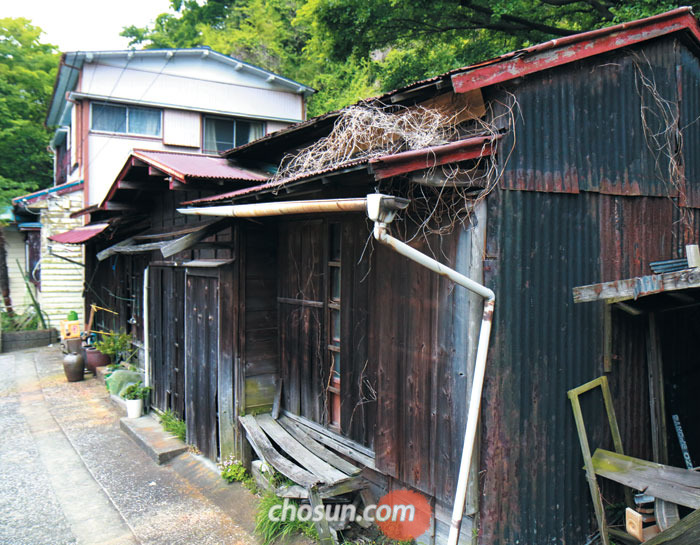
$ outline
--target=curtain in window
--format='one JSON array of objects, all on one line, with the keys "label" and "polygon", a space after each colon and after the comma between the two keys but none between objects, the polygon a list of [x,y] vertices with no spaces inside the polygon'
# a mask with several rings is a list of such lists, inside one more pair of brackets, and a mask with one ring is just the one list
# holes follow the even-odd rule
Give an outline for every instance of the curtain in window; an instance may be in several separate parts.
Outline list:
[{"label": "curtain in window", "polygon": [[230,120],[211,118],[205,118],[205,150],[212,152],[219,152],[234,148],[234,122]]},{"label": "curtain in window", "polygon": [[129,108],[128,116],[129,124],[128,132],[134,134],[159,136],[161,132],[161,111],[156,109],[134,108]]},{"label": "curtain in window", "polygon": [[123,106],[119,106],[103,104],[93,104],[92,111],[92,129],[111,132],[126,133],[126,126],[127,108]]},{"label": "curtain in window", "polygon": [[240,121],[236,121],[236,134],[235,143],[237,147],[262,137],[263,135],[263,124],[258,122]]}]

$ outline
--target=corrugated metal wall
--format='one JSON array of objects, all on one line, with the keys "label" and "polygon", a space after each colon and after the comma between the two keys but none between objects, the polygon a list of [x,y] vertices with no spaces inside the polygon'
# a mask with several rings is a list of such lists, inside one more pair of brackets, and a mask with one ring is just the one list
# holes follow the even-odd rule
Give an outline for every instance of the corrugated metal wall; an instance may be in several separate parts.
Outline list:
[{"label": "corrugated metal wall", "polygon": [[[517,116],[516,128],[504,140],[501,149],[510,149],[515,138],[517,145],[504,177],[504,188],[564,192],[595,191],[612,194],[635,195],[667,195],[670,188],[660,177],[667,169],[663,158],[650,153],[640,115],[643,100],[645,106],[653,107],[653,100],[640,75],[654,82],[657,92],[664,99],[675,102],[677,94],[675,62],[676,43],[673,39],[648,44],[634,53],[626,52],[596,57],[591,60],[545,72],[510,90],[515,94],[522,116]],[[646,110],[646,123],[653,132],[659,130],[658,118],[652,110]]]},{"label": "corrugated metal wall", "polygon": [[[660,96],[676,103],[679,80],[688,81],[690,69],[677,72],[675,59],[692,57],[693,77],[700,72],[697,60],[683,51],[684,46],[671,38],[647,44],[634,56],[624,52],[538,75],[508,89],[516,98],[522,115],[516,124],[514,153],[506,167],[503,184],[488,197],[486,281],[497,293],[493,342],[484,396],[480,544],[583,545],[596,528],[576,431],[566,391],[603,374],[603,303],[573,304],[572,287],[651,273],[648,262],[682,255],[684,243],[698,241],[698,210],[678,208],[678,192],[668,180],[667,161],[650,150],[642,129],[639,69],[654,82]],[[614,310],[611,384],[626,452],[651,459],[648,389],[646,371],[646,321]],[[599,397],[591,395],[583,403],[592,448],[609,444],[609,432]],[[700,143],[700,127],[685,132],[684,146],[690,185],[700,172],[689,152]],[[684,113],[686,120],[700,116],[700,98],[694,96],[693,110]],[[680,96],[700,93],[694,79]],[[504,139],[502,150],[511,149],[513,133]],[[654,128],[655,111],[649,111],[645,119]],[[506,93],[489,96],[507,102]]]}]

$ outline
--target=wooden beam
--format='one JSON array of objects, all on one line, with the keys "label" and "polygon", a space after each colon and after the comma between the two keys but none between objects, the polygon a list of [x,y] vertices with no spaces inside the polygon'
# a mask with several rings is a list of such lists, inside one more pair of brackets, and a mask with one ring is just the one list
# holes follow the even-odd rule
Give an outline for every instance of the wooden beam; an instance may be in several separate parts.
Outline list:
[{"label": "wooden beam", "polygon": [[694,471],[668,466],[631,457],[601,449],[597,449],[592,458],[593,466],[596,474],[637,490],[643,491],[645,494],[694,509],[700,509],[700,474]]},{"label": "wooden beam", "polygon": [[136,212],[140,210],[138,207],[133,204],[117,201],[109,201],[104,204],[104,209],[110,211],[121,211]]},{"label": "wooden beam", "polygon": [[149,165],[148,168],[148,174],[149,176],[160,177],[165,177],[169,175],[167,173],[160,170],[155,167]]},{"label": "wooden beam", "polygon": [[164,257],[170,257],[188,249],[192,247],[204,239],[212,235],[225,228],[229,223],[230,219],[223,219],[210,223],[202,224],[201,228],[172,241],[168,242],[162,246],[161,251]]},{"label": "wooden beam", "polygon": [[269,440],[252,415],[245,415],[238,418],[245,430],[250,444],[261,459],[269,464],[285,476],[300,485],[308,488],[315,485],[319,480],[316,476],[303,469],[282,456],[272,445]]},{"label": "wooden beam", "polygon": [[679,522],[651,539],[645,542],[645,545],[697,545],[700,541],[700,510],[696,510]]},{"label": "wooden beam", "polygon": [[317,456],[298,441],[283,428],[268,414],[262,414],[255,417],[256,421],[263,430],[279,447],[285,454],[293,459],[308,471],[318,477],[321,482],[328,484],[332,484],[346,479],[347,475],[341,472]]},{"label": "wooden beam", "polygon": [[318,442],[335,451],[346,456],[368,468],[376,470],[374,457],[373,453],[364,447],[346,438],[328,431],[315,423],[307,421],[283,409],[280,421],[285,426],[287,422],[291,421],[301,425],[303,431]]},{"label": "wooden beam", "polygon": [[140,182],[134,181],[122,180],[117,183],[117,189],[122,190],[131,190],[149,192],[159,192],[167,190],[168,186],[159,181],[158,182],[150,181],[144,181]]},{"label": "wooden beam", "polygon": [[279,423],[293,436],[315,454],[322,459],[335,467],[344,473],[349,475],[353,475],[359,473],[361,469],[331,451],[315,440],[304,431],[300,425],[290,420],[284,420]]},{"label": "wooden beam", "polygon": [[224,187],[224,182],[198,182],[198,181],[187,183],[183,183],[182,181],[171,179],[169,183],[169,189],[173,191],[196,191],[200,190],[205,191],[210,191],[221,192]]},{"label": "wooden beam", "polygon": [[659,293],[700,287],[700,270],[696,269],[687,270],[615,281],[581,286],[573,288],[573,298],[576,303],[605,300],[622,301]]},{"label": "wooden beam", "polygon": [[650,313],[648,317],[647,352],[647,364],[651,421],[651,430],[653,457],[655,462],[662,464],[668,464],[668,449],[667,440],[668,434],[665,404],[662,352],[655,313]]}]

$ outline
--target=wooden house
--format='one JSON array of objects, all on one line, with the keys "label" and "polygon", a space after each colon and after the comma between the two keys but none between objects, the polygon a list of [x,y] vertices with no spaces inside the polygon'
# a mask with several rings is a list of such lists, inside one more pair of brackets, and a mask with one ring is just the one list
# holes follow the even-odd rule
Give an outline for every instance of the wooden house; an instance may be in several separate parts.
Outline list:
[{"label": "wooden house", "polygon": [[[598,530],[568,392],[604,374],[609,382],[625,453],[681,467],[683,453],[668,424],[673,414],[682,422],[690,452],[700,452],[695,395],[699,370],[691,348],[698,326],[698,273],[651,273],[650,262],[685,258],[685,247],[699,241],[700,170],[693,151],[700,142],[700,26],[687,8],[658,16],[549,42],[417,83],[354,106],[384,122],[364,125],[372,137],[329,166],[297,171],[289,158],[337,137],[350,110],[330,113],[224,153],[232,170],[285,165],[271,181],[230,181],[246,186],[201,197],[168,191],[140,212],[150,219],[150,231],[134,236],[134,214],[111,212],[112,241],[97,235],[87,252],[117,252],[88,269],[90,293],[103,286],[142,309],[119,311],[122,320],[133,312],[146,349],[157,407],[183,406],[190,439],[211,457],[248,453],[245,430],[234,417],[270,411],[352,462],[363,465],[374,490],[413,488],[429,498],[435,515],[424,540],[444,543],[455,498],[484,300],[382,244],[373,235],[377,222],[367,216],[367,194],[383,193],[408,206],[386,227],[396,238],[494,291],[495,302],[476,453],[473,458],[461,543],[589,544]],[[423,146],[390,119],[423,118],[441,111],[451,128]],[[610,447],[608,421],[595,396],[582,402],[591,447]],[[167,222],[172,236],[154,252],[135,254],[134,243],[151,244]],[[578,291],[599,302],[575,303],[572,289],[601,282],[614,282]],[[191,237],[174,248],[186,252],[164,259],[161,249],[182,237]],[[141,155],[124,168],[146,168]],[[615,501],[617,490],[602,488],[607,500]],[[210,229],[227,227],[212,238]]]}]

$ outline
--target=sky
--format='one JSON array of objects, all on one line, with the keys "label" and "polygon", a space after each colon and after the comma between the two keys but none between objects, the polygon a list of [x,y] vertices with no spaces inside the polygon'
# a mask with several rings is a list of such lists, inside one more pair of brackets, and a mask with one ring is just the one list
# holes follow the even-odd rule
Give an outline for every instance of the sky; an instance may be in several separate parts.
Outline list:
[{"label": "sky", "polygon": [[141,27],[150,25],[158,14],[169,11],[170,0],[0,0],[0,18],[11,17],[24,17],[31,20],[34,25],[40,27],[45,33],[42,37],[42,42],[57,45],[60,51],[127,49],[128,39],[118,36],[124,26],[135,25]]}]

